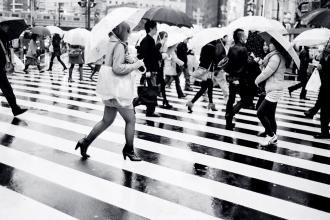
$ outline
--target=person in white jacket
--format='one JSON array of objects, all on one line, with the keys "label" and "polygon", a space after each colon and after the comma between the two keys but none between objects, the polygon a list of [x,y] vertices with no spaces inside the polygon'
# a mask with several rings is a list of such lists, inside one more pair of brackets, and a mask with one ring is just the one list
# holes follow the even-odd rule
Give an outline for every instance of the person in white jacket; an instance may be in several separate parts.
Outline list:
[{"label": "person in white jacket", "polygon": [[176,64],[178,64],[181,68],[184,64],[184,62],[178,58],[176,52],[177,46],[178,44],[175,45],[170,47],[169,47],[167,51],[168,58],[166,59],[165,57],[164,62],[165,60],[164,65],[165,83],[165,86],[170,80],[172,76],[175,81],[178,98],[182,98],[187,96],[182,92],[182,89],[180,85],[180,80],[178,74],[176,70]]},{"label": "person in white jacket", "polygon": [[260,75],[256,78],[255,83],[259,87],[261,83],[265,83],[266,97],[260,106],[257,112],[257,116],[261,122],[265,129],[266,137],[266,142],[263,146],[273,145],[277,145],[277,137],[276,133],[277,129],[277,123],[276,125],[275,115],[277,103],[281,98],[283,94],[284,86],[284,74],[286,69],[285,64],[285,56],[287,52],[285,50],[276,40],[272,38],[269,45],[270,53],[264,58],[263,63],[265,67]]}]

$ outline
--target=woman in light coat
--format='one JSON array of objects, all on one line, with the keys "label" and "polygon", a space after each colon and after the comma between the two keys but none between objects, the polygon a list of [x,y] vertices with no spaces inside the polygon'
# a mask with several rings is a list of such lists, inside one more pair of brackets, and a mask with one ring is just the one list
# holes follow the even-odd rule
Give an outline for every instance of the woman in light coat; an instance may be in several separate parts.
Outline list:
[{"label": "woman in light coat", "polygon": [[175,45],[170,47],[169,47],[167,51],[167,57],[164,58],[165,62],[164,63],[165,85],[170,81],[171,77],[175,80],[176,88],[178,96],[178,98],[182,98],[187,96],[184,93],[183,95],[182,89],[180,85],[180,80],[178,74],[176,70],[176,65],[179,65],[180,67],[184,65],[184,62],[178,58],[176,52],[177,46],[178,44]]},{"label": "woman in light coat", "polygon": [[277,103],[281,98],[283,94],[284,86],[284,74],[286,69],[285,64],[285,56],[287,53],[283,47],[273,38],[270,41],[269,47],[270,53],[264,58],[263,63],[265,67],[260,75],[256,78],[255,83],[258,87],[262,82],[266,82],[265,86],[266,96],[264,100],[259,107],[257,112],[257,116],[261,122],[265,129],[266,137],[266,142],[263,146],[273,145],[277,145],[277,137],[276,133],[277,129],[277,123],[276,125],[275,115]]},{"label": "woman in light coat", "polygon": [[40,68],[40,62],[38,58],[37,47],[38,49],[37,42],[37,41],[39,37],[37,34],[32,34],[31,37],[30,44],[29,42],[29,47],[27,52],[26,59],[25,67],[23,71],[26,73],[28,73],[28,67],[31,65],[36,65],[39,71],[39,73],[43,73],[45,71]]},{"label": "woman in light coat", "polygon": [[[95,125],[89,135],[78,142],[75,149],[81,148],[80,149],[82,157],[86,158],[91,157],[87,154],[87,150],[91,143],[104,131],[112,124],[115,119],[118,112],[123,118],[126,124],[125,127],[125,134],[126,144],[122,151],[124,159],[128,156],[131,161],[141,161],[141,159],[135,154],[133,146],[135,130],[135,112],[132,103],[127,106],[123,106],[114,98],[111,99],[103,99],[103,103],[105,106],[103,119]],[[140,60],[135,61],[133,57],[127,55],[126,41],[130,33],[130,27],[127,22],[123,22],[118,25],[109,33],[110,41],[106,56],[104,65],[112,67],[113,74],[122,75],[131,74],[133,70],[137,70],[139,67],[144,66],[144,62]],[[131,86],[129,83],[127,86]]]}]

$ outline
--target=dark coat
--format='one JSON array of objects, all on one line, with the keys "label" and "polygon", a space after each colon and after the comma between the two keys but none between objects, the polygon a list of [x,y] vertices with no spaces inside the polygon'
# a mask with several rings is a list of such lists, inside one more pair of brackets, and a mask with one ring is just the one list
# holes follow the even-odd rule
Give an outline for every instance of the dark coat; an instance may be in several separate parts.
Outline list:
[{"label": "dark coat", "polygon": [[[209,69],[210,65],[211,65],[210,71],[213,71],[215,59],[215,45],[209,43],[203,47],[202,46],[200,57],[200,62],[199,66],[205,68],[205,69]],[[212,66],[211,64],[212,62]]]},{"label": "dark coat", "polygon": [[215,65],[215,71],[220,70],[219,66],[218,68],[218,63],[226,57],[226,49],[224,47],[223,43],[219,42],[218,42],[215,47],[216,49]]},{"label": "dark coat", "polygon": [[54,50],[53,55],[56,56],[61,56],[61,39],[58,35],[58,37],[56,36],[54,36],[52,40],[53,50]]},{"label": "dark coat", "polygon": [[229,49],[228,56],[229,60],[228,63],[228,67],[225,71],[231,76],[233,77],[244,78],[246,77],[246,71],[248,59],[248,53],[247,48],[242,45],[241,43],[237,43]]},{"label": "dark coat", "polygon": [[[0,31],[0,39],[2,42],[8,55],[10,54],[8,50],[8,45],[7,34],[1,30]],[[1,46],[0,49],[0,67],[2,70],[5,66],[6,62],[6,58],[5,53],[2,48]]]},{"label": "dark coat", "polygon": [[147,72],[158,72],[158,59],[157,52],[154,39],[148,34],[147,35],[141,42],[140,45],[140,53],[138,57],[139,59],[143,59],[146,69]]},{"label": "dark coat", "polygon": [[309,64],[309,63],[311,60],[309,54],[309,50],[307,49],[305,49],[301,51],[299,55],[300,63],[301,61],[300,67],[299,74],[307,75],[307,71]]},{"label": "dark coat", "polygon": [[[186,68],[189,66],[187,65],[188,59],[187,57],[188,53],[188,48],[186,43],[182,42],[178,44],[177,49],[177,56],[180,60],[184,62],[184,68]],[[178,73],[181,72],[181,69],[177,64],[176,69]]]}]

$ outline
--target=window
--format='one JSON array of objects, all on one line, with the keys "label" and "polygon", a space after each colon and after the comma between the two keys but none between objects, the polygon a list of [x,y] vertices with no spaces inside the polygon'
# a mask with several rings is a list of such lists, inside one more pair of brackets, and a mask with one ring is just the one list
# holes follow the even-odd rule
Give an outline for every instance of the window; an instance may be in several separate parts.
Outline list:
[{"label": "window", "polygon": [[146,7],[148,7],[148,4],[146,4]]},{"label": "window", "polygon": [[81,19],[79,18],[74,18],[74,21],[79,21]]},{"label": "window", "polygon": [[0,16],[2,16],[2,13],[0,13]]},{"label": "window", "polygon": [[12,14],[12,17],[19,17],[19,15],[17,14]]},{"label": "window", "polygon": [[116,4],[118,4],[118,1],[116,1]]},{"label": "window", "polygon": [[44,16],[44,19],[50,19],[50,16]]},{"label": "window", "polygon": [[109,1],[109,4],[113,3],[111,2],[113,1]]},{"label": "window", "polygon": [[142,3],[139,5],[142,6]]}]

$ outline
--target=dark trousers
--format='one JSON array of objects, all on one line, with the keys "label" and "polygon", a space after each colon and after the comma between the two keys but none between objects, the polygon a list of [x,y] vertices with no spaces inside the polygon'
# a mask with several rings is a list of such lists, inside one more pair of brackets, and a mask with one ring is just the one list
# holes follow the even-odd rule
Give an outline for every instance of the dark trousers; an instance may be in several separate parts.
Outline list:
[{"label": "dark trousers", "polygon": [[[229,98],[226,107],[226,116],[228,116],[231,118],[240,111],[240,110],[247,102],[248,95],[247,94],[247,88],[246,84],[243,83],[245,82],[240,82],[239,84],[235,84],[231,82],[229,82]],[[238,93],[241,99],[235,106],[233,106],[235,102],[236,96],[237,92]]]},{"label": "dark trousers", "polygon": [[5,67],[0,67],[0,88],[3,94],[6,99],[12,110],[12,112],[16,112],[20,110],[20,108],[17,104],[16,102],[16,98],[14,94],[13,90],[8,80],[6,73],[3,69]]},{"label": "dark trousers", "polygon": [[207,81],[203,81],[201,82],[201,86],[200,90],[196,93],[195,97],[192,99],[192,103],[195,103],[206,91],[207,89],[208,91],[209,103],[213,103],[213,83],[212,79],[207,79]]},{"label": "dark trousers", "polygon": [[51,57],[50,62],[49,70],[52,70],[53,62],[54,58],[56,57],[59,62],[60,62],[64,69],[67,69],[66,65],[64,64],[60,57],[61,56],[55,56],[54,53]]},{"label": "dark trousers", "polygon": [[[151,74],[151,77],[146,77],[146,80],[149,87],[157,86],[156,85],[156,80],[157,74]],[[155,113],[156,106],[153,106],[147,105],[146,111],[146,115],[151,115]]]},{"label": "dark trousers", "polygon": [[267,95],[261,94],[259,97],[258,101],[256,105],[256,106],[257,111],[264,100],[266,96]]},{"label": "dark trousers", "polygon": [[321,101],[322,97],[321,96],[321,92],[319,92],[317,102],[316,100],[315,106],[308,110],[309,113],[314,116],[314,115],[318,114],[317,113],[321,108]]},{"label": "dark trousers", "polygon": [[179,97],[182,96],[183,96],[183,94],[180,84],[180,80],[178,75],[174,76],[170,76],[166,75],[165,80],[165,85],[172,79],[170,78],[174,79],[176,86],[176,90]]},{"label": "dark trousers", "polygon": [[267,135],[272,137],[277,130],[277,126],[275,118],[275,114],[277,105],[277,102],[269,102],[269,101],[265,99],[262,103],[258,109],[257,114],[257,116],[264,127]]},{"label": "dark trousers", "polygon": [[300,98],[306,98],[306,96],[307,92],[305,88],[308,80],[307,73],[306,74],[302,74],[300,77],[301,82],[297,84],[288,88],[288,90],[292,92],[300,88],[302,88],[300,95]]},{"label": "dark trousers", "polygon": [[329,85],[328,85],[325,84],[321,86],[319,97],[321,105],[320,122],[321,120],[321,133],[325,135],[329,135],[329,130],[330,112],[329,98],[330,90]]},{"label": "dark trousers", "polygon": [[166,84],[165,82],[163,70],[160,69],[158,72],[157,77],[157,84],[160,85],[160,89],[162,94],[164,104],[166,101],[167,103],[166,90],[165,88]]}]

